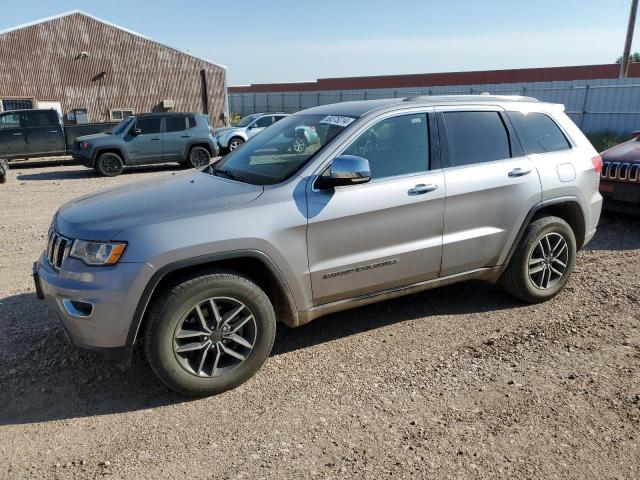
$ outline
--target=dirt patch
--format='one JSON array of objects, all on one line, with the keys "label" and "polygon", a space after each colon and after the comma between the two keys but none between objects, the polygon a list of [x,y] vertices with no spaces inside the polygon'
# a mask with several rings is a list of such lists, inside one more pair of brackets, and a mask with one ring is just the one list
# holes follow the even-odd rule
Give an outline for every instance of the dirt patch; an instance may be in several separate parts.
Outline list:
[{"label": "dirt patch", "polygon": [[86,192],[155,175],[168,175],[177,167],[143,168],[115,178],[99,178],[91,171],[69,163],[54,167],[42,163],[12,165],[7,182],[0,190],[0,478],[186,478],[487,478],[639,478],[640,472],[640,221],[627,218],[603,218],[597,236],[579,256],[575,273],[565,292],[551,302],[534,306],[521,304],[490,284],[472,283],[457,285],[325,317],[295,330],[280,326],[272,356],[254,378],[240,388],[217,397],[190,402],[170,392],[154,378],[142,357],[135,357],[133,368],[123,373],[99,357],[71,348],[51,313],[36,298],[30,276],[31,263],[41,253],[51,216],[62,203]]}]

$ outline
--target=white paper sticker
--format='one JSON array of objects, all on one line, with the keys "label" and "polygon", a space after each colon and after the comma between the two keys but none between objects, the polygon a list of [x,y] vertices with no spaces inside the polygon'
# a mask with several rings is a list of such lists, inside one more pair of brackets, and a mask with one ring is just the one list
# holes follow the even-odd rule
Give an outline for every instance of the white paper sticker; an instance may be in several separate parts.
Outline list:
[{"label": "white paper sticker", "polygon": [[327,124],[340,126],[345,127],[352,123],[355,119],[355,118],[343,116],[332,116],[330,115],[321,120],[319,123],[323,124]]}]

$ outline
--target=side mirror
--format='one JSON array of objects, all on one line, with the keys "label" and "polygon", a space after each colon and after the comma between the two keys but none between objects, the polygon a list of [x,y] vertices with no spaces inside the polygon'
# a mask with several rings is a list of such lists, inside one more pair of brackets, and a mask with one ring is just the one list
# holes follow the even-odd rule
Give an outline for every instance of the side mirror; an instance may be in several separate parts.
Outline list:
[{"label": "side mirror", "polygon": [[130,134],[133,136],[137,136],[141,134],[142,134],[142,130],[139,128],[135,127],[130,130]]},{"label": "side mirror", "polygon": [[329,174],[319,177],[316,183],[317,188],[324,189],[329,189],[338,186],[342,186],[366,183],[371,180],[371,175],[369,163],[367,159],[362,157],[351,155],[342,155],[334,158],[329,169]]},{"label": "side mirror", "polygon": [[258,128],[258,127],[257,123],[254,123],[250,125],[249,128],[249,129],[253,129]]},{"label": "side mirror", "polygon": [[640,131],[634,131],[630,133],[630,139],[636,138],[640,137]]}]

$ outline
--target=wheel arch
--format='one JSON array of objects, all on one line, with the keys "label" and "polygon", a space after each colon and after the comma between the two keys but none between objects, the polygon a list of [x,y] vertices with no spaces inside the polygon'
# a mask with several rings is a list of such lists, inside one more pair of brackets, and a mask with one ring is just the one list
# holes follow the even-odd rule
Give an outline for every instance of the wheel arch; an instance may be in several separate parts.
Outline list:
[{"label": "wheel arch", "polygon": [[123,161],[126,166],[128,163],[128,159],[124,152],[122,148],[115,146],[106,146],[102,147],[97,147],[93,154],[93,166],[95,166],[95,163],[99,157],[101,155],[105,153],[113,153],[118,155]]},{"label": "wheel arch", "polygon": [[535,218],[546,216],[555,216],[561,218],[567,222],[574,233],[576,240],[576,247],[579,251],[584,245],[586,224],[585,219],[585,215],[577,197],[562,197],[542,202],[532,207],[521,226],[515,239],[512,244],[504,261],[495,278],[497,280],[506,269],[523,237],[527,227]]},{"label": "wheel arch", "polygon": [[188,156],[191,150],[195,147],[202,147],[206,149],[209,153],[210,156],[213,157],[214,153],[211,146],[209,142],[203,141],[196,140],[189,142],[186,146],[183,156],[185,160],[188,159]]},{"label": "wheel arch", "polygon": [[266,293],[273,305],[276,316],[279,321],[290,327],[294,327],[300,324],[294,299],[284,276],[273,261],[265,253],[255,250],[245,250],[206,255],[174,262],[158,269],[148,282],[139,301],[132,320],[126,342],[127,346],[133,345],[137,339],[144,335],[144,329],[150,307],[158,296],[169,287],[194,276],[201,275],[217,271],[224,271],[238,273],[245,276],[253,281]]}]

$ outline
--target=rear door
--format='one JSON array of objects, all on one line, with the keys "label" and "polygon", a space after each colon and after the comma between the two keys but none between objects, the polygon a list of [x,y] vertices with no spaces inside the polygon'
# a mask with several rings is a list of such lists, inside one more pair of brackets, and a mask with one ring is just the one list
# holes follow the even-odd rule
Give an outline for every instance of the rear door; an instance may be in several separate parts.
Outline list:
[{"label": "rear door", "polygon": [[316,190],[310,181],[307,186],[308,217],[308,257],[315,306],[436,278],[440,270],[445,189],[443,173],[440,168],[430,169],[428,113],[403,113],[378,120],[356,137],[342,153],[364,157],[369,160],[372,178],[370,183],[340,187],[330,190]]},{"label": "rear door", "polygon": [[18,112],[7,112],[0,115],[0,156],[14,157],[22,155],[26,152],[26,140],[22,114]]},{"label": "rear door", "polygon": [[445,203],[442,270],[441,275],[446,276],[477,269],[499,265],[503,262],[512,243],[531,208],[541,201],[542,193],[539,176],[532,161],[524,155],[507,116],[499,108],[468,107],[464,108],[439,109],[438,121],[443,149],[443,163],[447,194]]},{"label": "rear door", "polygon": [[161,132],[162,122],[162,116],[150,116],[148,117],[138,117],[135,124],[131,129],[138,129],[140,133],[134,136],[129,133],[126,138],[130,164],[154,163],[160,163],[164,161],[163,157],[162,130]]},{"label": "rear door", "polygon": [[163,136],[163,156],[166,161],[178,161],[182,160],[185,152],[185,147],[191,135],[187,128],[187,117],[184,115],[167,115],[164,119],[165,126]]},{"label": "rear door", "polygon": [[51,154],[52,155],[62,154],[66,153],[66,144],[64,134],[57,111],[52,110],[36,110],[24,112],[26,123],[26,132],[25,130],[27,149],[27,153],[34,156]]}]

